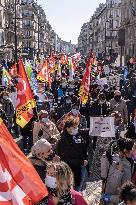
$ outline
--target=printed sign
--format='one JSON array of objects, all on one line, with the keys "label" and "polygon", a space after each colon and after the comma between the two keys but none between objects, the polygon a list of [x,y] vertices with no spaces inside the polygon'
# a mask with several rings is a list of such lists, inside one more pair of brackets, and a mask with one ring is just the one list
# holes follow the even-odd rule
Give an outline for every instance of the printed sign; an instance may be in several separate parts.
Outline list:
[{"label": "printed sign", "polygon": [[114,119],[114,117],[91,117],[90,120],[90,135],[93,136],[108,137],[115,137]]}]

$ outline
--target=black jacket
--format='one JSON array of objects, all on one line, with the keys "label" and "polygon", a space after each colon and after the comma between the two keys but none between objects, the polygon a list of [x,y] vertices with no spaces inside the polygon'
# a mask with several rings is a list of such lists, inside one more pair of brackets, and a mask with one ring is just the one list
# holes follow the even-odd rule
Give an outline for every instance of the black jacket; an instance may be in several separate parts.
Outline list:
[{"label": "black jacket", "polygon": [[41,160],[37,158],[33,157],[29,157],[29,159],[33,165],[41,179],[45,184],[46,170],[47,165]]},{"label": "black jacket", "polygon": [[85,159],[87,159],[87,157],[86,144],[82,137],[80,133],[79,133],[75,136],[69,135],[68,132],[64,132],[66,133],[62,133],[62,136],[58,143],[57,149],[57,153],[60,157],[62,161],[66,162],[71,168],[80,168],[83,164]]},{"label": "black jacket", "polygon": [[0,108],[0,118],[2,118],[2,119],[6,126],[7,125],[8,127],[8,119],[5,112]]},{"label": "black jacket", "polygon": [[102,104],[102,105],[98,103],[100,102],[96,101],[91,105],[90,110],[90,116],[95,117],[103,116],[107,116],[109,113],[109,108],[107,104],[105,103]]}]

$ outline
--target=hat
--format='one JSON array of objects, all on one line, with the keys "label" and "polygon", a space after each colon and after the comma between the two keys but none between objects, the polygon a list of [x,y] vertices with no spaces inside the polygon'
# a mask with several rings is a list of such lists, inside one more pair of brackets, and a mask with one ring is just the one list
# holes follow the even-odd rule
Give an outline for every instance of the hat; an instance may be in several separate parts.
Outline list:
[{"label": "hat", "polygon": [[38,113],[38,117],[42,117],[40,116],[44,114],[48,115],[49,114],[48,111],[42,110]]}]

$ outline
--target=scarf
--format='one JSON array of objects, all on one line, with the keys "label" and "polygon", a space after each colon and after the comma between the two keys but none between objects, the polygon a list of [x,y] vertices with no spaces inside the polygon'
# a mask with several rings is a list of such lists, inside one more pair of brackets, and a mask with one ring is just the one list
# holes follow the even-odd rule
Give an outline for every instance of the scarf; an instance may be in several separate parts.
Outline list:
[{"label": "scarf", "polygon": [[[73,198],[72,200],[72,195],[70,191],[68,191],[64,194],[63,195],[60,199],[57,205],[75,205]],[[48,205],[49,200],[51,199],[49,197],[42,200],[42,201],[37,204],[38,205]],[[51,196],[55,195],[53,196],[55,196],[56,194],[56,190],[55,189],[53,190],[54,189],[50,190],[51,192],[49,193],[53,194]]]}]

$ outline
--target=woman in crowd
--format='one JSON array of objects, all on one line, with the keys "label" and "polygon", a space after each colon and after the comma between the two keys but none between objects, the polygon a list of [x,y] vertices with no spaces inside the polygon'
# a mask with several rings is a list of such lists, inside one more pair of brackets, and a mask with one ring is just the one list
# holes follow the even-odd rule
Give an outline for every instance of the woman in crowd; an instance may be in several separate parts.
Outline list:
[{"label": "woman in crowd", "polygon": [[87,127],[87,122],[85,116],[81,115],[80,111],[79,110],[79,102],[78,102],[74,104],[73,103],[71,111],[63,116],[62,119],[61,117],[59,121],[58,119],[57,126],[59,130],[63,130],[65,122],[65,121],[71,117],[73,117],[79,121],[79,129],[86,129]]},{"label": "woman in crowd", "polygon": [[122,186],[120,194],[120,198],[122,202],[123,203],[118,204],[121,205],[136,205],[136,187],[133,183],[129,182],[127,182]]},{"label": "woman in crowd", "polygon": [[62,162],[58,163],[56,163],[50,164],[47,168],[45,182],[45,183],[49,192],[49,196],[45,199],[44,199],[39,203],[36,205],[87,205],[87,203],[84,199],[80,193],[76,192],[73,188],[74,183],[73,180],[73,176],[72,172],[70,168],[66,163]]},{"label": "woman in crowd", "polygon": [[133,149],[134,142],[133,141],[128,139],[122,138],[123,139],[119,139],[117,144],[118,146],[119,151],[118,154],[112,155],[111,156],[111,152],[113,152],[112,148],[111,150],[106,152],[106,155],[103,155],[102,159],[101,160],[101,177],[103,181],[103,194],[102,198],[105,203],[111,205],[117,205],[119,202],[119,194],[121,187],[125,182],[129,180],[130,182],[134,169],[134,161],[135,149]]},{"label": "woman in crowd", "polygon": [[39,121],[37,121],[34,123],[33,132],[33,143],[34,143],[38,140],[42,138],[43,138],[49,141],[50,143],[50,139],[53,138],[58,139],[60,138],[60,134],[55,124],[51,121],[50,121],[48,112],[43,110],[41,110],[39,114]]},{"label": "woman in crowd", "polygon": [[51,161],[54,161],[59,160],[59,156],[58,158],[53,152],[51,144],[46,140],[45,139],[41,139],[39,140],[33,145],[30,155],[28,157],[29,159],[32,163],[39,175],[43,182],[44,182],[45,178],[45,173],[47,164]]},{"label": "woman in crowd", "polygon": [[87,153],[86,144],[82,137],[82,136],[79,130],[78,131],[79,122],[72,117],[65,122],[65,125],[62,133],[61,138],[58,143],[57,152],[57,153],[60,157],[62,161],[66,162],[70,167],[72,170],[74,174],[75,183],[75,187],[77,190],[80,185],[81,179],[81,174],[82,166],[86,166],[88,164],[87,157]]}]

